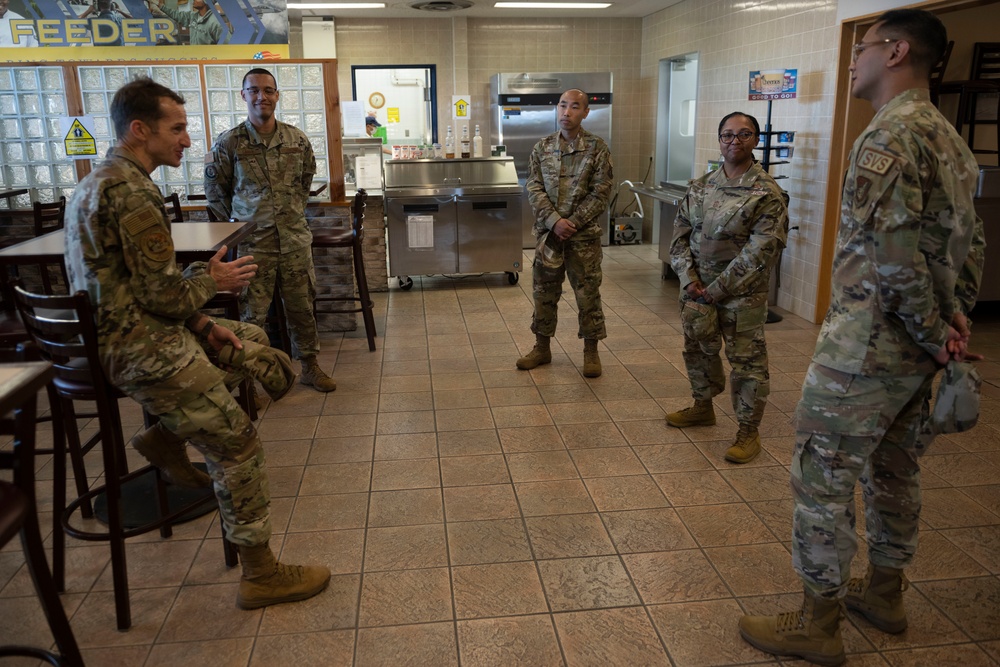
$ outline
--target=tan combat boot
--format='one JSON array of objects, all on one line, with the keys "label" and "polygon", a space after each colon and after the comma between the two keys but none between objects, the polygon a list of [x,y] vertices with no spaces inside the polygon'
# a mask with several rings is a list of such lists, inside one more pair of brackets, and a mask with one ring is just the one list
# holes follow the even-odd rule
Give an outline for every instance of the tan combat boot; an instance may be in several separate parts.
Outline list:
[{"label": "tan combat boot", "polygon": [[535,368],[540,365],[551,363],[552,357],[550,347],[550,337],[536,334],[536,343],[532,350],[526,355],[518,359],[516,363],[517,368],[523,370],[530,370]]},{"label": "tan combat boot", "polygon": [[806,593],[801,610],[783,613],[776,616],[743,616],[739,623],[741,636],[749,643],[760,650],[779,656],[795,656],[816,664],[827,666],[841,665],[846,659],[840,629],[841,601],[816,598]]},{"label": "tan combat boot", "polygon": [[285,565],[277,561],[268,544],[238,547],[243,571],[238,591],[237,606],[243,609],[255,609],[275,604],[305,600],[318,594],[326,588],[330,579],[330,572],[326,567],[312,566]]},{"label": "tan combat boot", "polygon": [[164,480],[174,485],[189,488],[203,488],[211,485],[211,479],[206,472],[195,467],[188,458],[186,448],[186,440],[173,434],[159,422],[133,437],[130,443],[147,461],[159,469]]},{"label": "tan combat boot", "polygon": [[334,391],[337,385],[334,379],[330,377],[321,369],[315,356],[311,356],[302,358],[302,371],[300,382],[305,385],[314,387],[317,391],[326,392]]},{"label": "tan combat boot", "polygon": [[669,426],[681,428],[693,426],[710,426],[716,424],[716,419],[712,402],[710,399],[696,399],[693,406],[666,415],[666,421]]},{"label": "tan combat boot", "polygon": [[598,341],[594,339],[585,339],[583,375],[588,378],[593,378],[600,377],[602,373],[602,368],[597,347]]},{"label": "tan combat boot", "polygon": [[902,632],[906,629],[908,624],[904,609],[902,592],[908,589],[909,583],[901,569],[888,568],[869,564],[868,571],[864,578],[853,578],[848,581],[845,602],[848,609],[862,614],[872,625],[885,632],[894,634]]},{"label": "tan combat boot", "polygon": [[758,456],[761,450],[761,443],[759,433],[756,427],[744,424],[740,424],[738,432],[734,444],[727,449],[725,456],[725,460],[739,464],[748,463]]}]

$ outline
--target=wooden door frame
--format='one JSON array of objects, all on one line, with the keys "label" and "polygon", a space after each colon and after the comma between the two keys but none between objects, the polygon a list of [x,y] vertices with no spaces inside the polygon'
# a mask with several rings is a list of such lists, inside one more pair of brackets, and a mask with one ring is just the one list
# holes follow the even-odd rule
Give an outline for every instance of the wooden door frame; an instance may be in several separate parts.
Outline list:
[{"label": "wooden door frame", "polygon": [[[874,13],[846,20],[841,24],[833,128],[831,136],[831,150],[822,231],[819,272],[813,321],[818,324],[824,319],[831,300],[832,268],[840,217],[843,176],[846,172],[850,151],[854,142],[874,116],[874,111],[867,101],[855,99],[852,95],[849,68],[852,56],[852,45],[861,40],[864,33],[883,12]],[[917,3],[905,6],[924,9],[938,14],[998,3],[1000,0],[939,0],[932,2]]]}]

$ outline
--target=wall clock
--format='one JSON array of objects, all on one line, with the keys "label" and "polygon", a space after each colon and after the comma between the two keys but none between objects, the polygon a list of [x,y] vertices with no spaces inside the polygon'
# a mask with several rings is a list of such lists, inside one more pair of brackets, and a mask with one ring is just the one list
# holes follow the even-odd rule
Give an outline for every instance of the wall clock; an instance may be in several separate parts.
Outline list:
[{"label": "wall clock", "polygon": [[373,108],[378,109],[382,108],[385,104],[385,98],[383,94],[379,92],[373,92],[369,97],[369,103]]}]

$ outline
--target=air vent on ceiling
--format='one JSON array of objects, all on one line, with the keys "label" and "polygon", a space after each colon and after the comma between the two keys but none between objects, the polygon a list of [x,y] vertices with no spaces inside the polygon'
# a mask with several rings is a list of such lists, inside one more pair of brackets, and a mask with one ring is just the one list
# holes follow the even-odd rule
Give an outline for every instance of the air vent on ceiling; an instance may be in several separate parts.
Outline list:
[{"label": "air vent on ceiling", "polygon": [[447,12],[463,10],[473,6],[473,2],[469,0],[420,0],[409,4],[411,8],[423,11],[434,12]]}]

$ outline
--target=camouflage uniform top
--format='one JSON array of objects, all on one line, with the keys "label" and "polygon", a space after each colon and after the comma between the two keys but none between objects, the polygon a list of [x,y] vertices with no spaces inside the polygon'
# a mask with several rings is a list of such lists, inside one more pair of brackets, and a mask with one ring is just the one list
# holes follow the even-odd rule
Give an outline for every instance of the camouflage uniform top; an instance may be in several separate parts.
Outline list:
[{"label": "camouflage uniform top", "polygon": [[77,185],[65,214],[67,272],[73,290],[87,290],[94,307],[103,365],[110,381],[116,385],[155,384],[174,376],[192,362],[200,348],[184,330],[184,321],[197,312],[218,290],[214,279],[206,273],[185,279],[176,263],[169,222],[161,193],[135,155],[120,146],[109,151],[107,159]]},{"label": "camouflage uniform top", "polygon": [[670,250],[671,266],[679,277],[682,288],[699,279],[715,301],[764,293],[768,291],[770,270],[787,239],[788,216],[785,195],[774,179],[756,161],[742,176],[729,180],[721,168],[692,181],[677,213]]},{"label": "camouflage uniform top", "polygon": [[881,108],[853,146],[843,188],[841,219],[833,267],[831,304],[821,329],[813,359],[816,363],[848,373],[870,375],[912,375],[932,373],[937,369],[932,358],[944,343],[954,312],[966,313],[973,307],[981,278],[985,243],[982,222],[975,213],[973,199],[978,177],[977,162],[964,141],[930,101],[927,89],[912,89],[896,96]]},{"label": "camouflage uniform top", "polygon": [[317,170],[314,152],[307,136],[299,129],[279,121],[274,134],[267,143],[248,120],[219,136],[212,149],[205,159],[205,192],[209,205],[220,219],[226,220],[231,217],[257,222],[256,230],[240,245],[241,254],[257,252],[284,253],[310,247],[312,235],[304,213],[313,176]]},{"label": "camouflage uniform top", "polygon": [[559,131],[544,138],[535,145],[530,156],[529,173],[526,185],[529,201],[535,214],[534,234],[538,236],[550,230],[561,217],[573,221],[578,231],[571,237],[575,240],[590,240],[601,237],[603,233],[597,219],[607,208],[614,183],[610,151],[603,139],[582,129],[573,143],[566,142]]},{"label": "camouflage uniform top", "polygon": [[[222,27],[217,17],[210,8],[203,16],[194,11],[183,11],[164,6],[156,8],[180,26],[188,27],[191,45],[214,45],[219,44],[223,33]],[[214,0],[207,0],[213,3]]]}]

